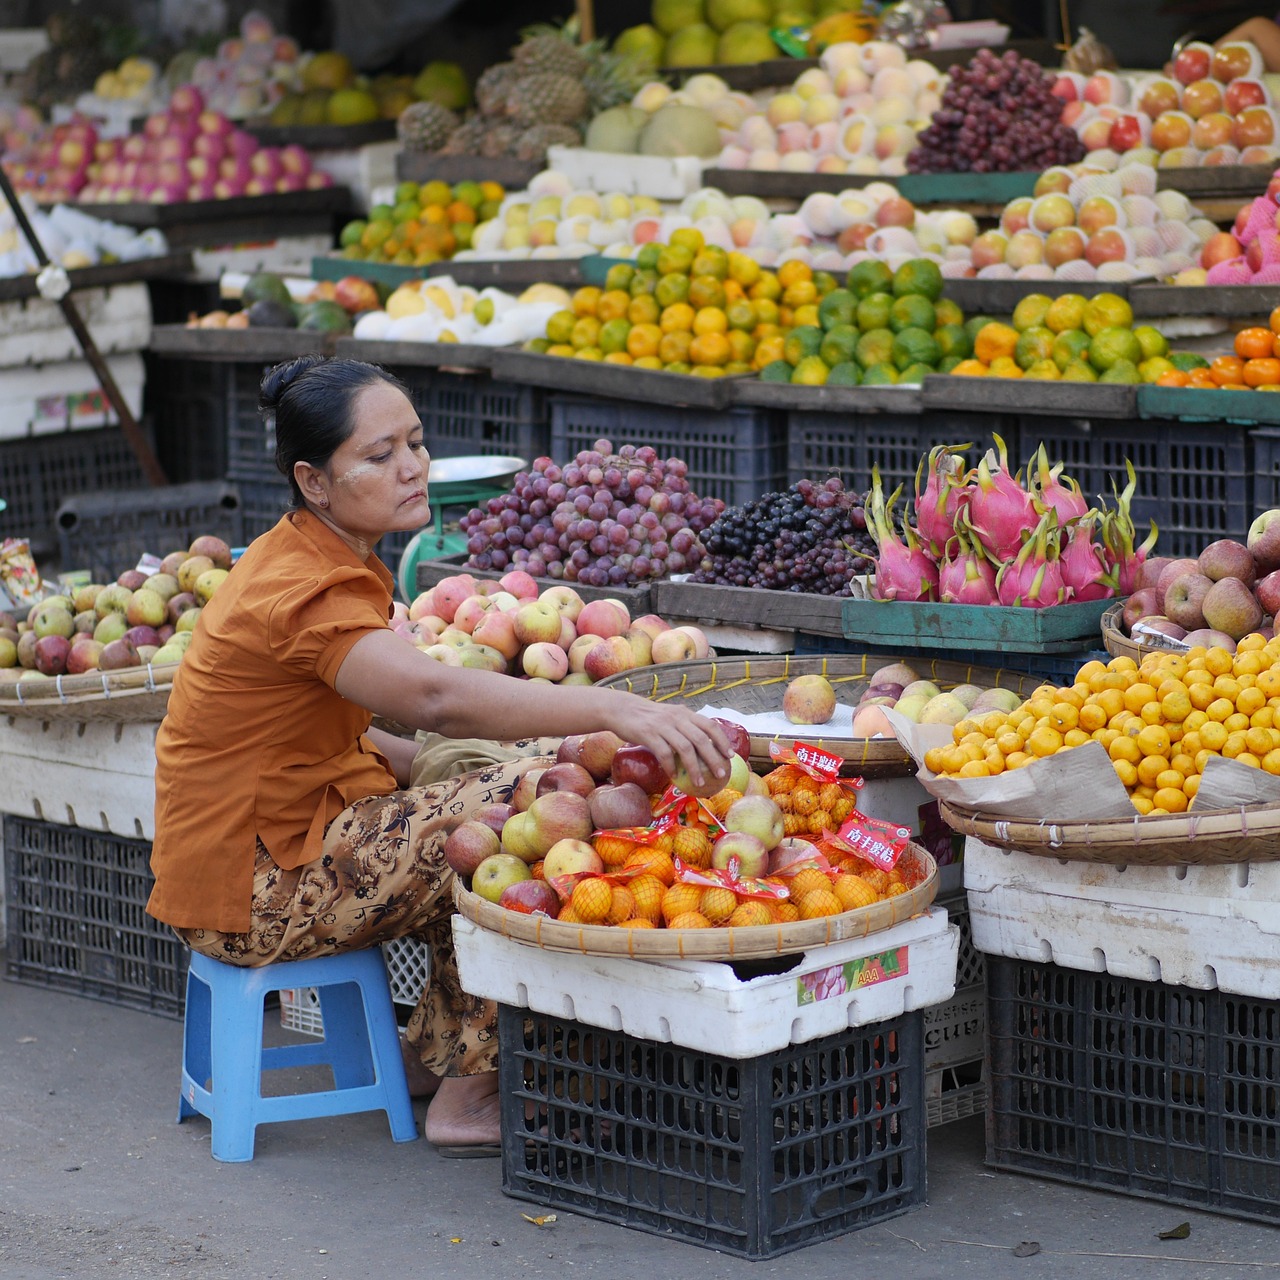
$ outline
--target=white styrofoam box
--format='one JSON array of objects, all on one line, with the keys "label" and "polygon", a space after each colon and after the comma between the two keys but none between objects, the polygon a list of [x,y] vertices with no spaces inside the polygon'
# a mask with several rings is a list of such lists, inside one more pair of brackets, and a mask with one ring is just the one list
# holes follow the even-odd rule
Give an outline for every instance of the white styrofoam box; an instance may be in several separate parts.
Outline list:
[{"label": "white styrofoam box", "polygon": [[0,72],[19,72],[25,70],[35,57],[49,49],[51,41],[44,27],[15,27],[0,30]]},{"label": "white styrofoam box", "polygon": [[[0,368],[68,361],[83,362],[83,352],[58,305],[37,297],[0,303]],[[147,285],[138,283],[77,291],[76,304],[99,350],[105,353],[143,351],[151,341],[152,313]]]},{"label": "white styrofoam box", "polygon": [[119,723],[103,721],[42,721],[33,716],[0,716],[0,774],[4,779],[4,811],[45,821],[148,840],[154,839],[155,739],[159,723]]},{"label": "white styrofoam box", "polygon": [[565,175],[576,187],[603,193],[643,194],[662,200],[680,199],[701,189],[703,171],[715,162],[695,157],[663,157],[593,151],[580,147],[556,147],[548,148],[547,167]]},{"label": "white styrofoam box", "polygon": [[962,892],[948,899],[937,898],[934,904],[947,910],[949,917],[960,933],[955,991],[951,999],[924,1010],[925,1067],[929,1072],[970,1063],[983,1057],[985,1049],[986,1009],[985,960],[974,945],[969,924],[967,899]]},{"label": "white styrofoam box", "polygon": [[[0,377],[0,439],[13,439],[114,424],[118,418],[100,386],[95,372],[87,362],[82,359],[5,369]],[[142,357],[136,353],[107,356],[107,364],[119,389],[135,418],[141,416],[145,373]]]},{"label": "white styrofoam box", "polygon": [[349,187],[358,210],[365,213],[377,202],[376,193],[389,185],[393,188],[396,182],[395,163],[401,146],[396,140],[391,140],[359,147],[336,150],[324,149],[312,151],[313,167],[330,175],[336,185]]},{"label": "white styrofoam box", "polygon": [[252,273],[263,271],[284,275],[292,274],[310,276],[312,259],[330,252],[333,247],[331,236],[317,234],[282,236],[268,243],[237,248],[192,249],[193,271],[196,278],[205,281],[218,281],[224,271]]},{"label": "white styrofoam box", "polygon": [[942,908],[935,908],[887,930],[780,958],[769,967],[785,970],[741,980],[729,964],[709,961],[655,960],[558,952],[506,938],[457,915],[452,920],[461,984],[471,994],[660,1043],[670,1043],[741,1060],[941,1003],[954,993],[959,933]]},{"label": "white styrofoam box", "polygon": [[1270,999],[1280,998],[1280,863],[1239,863],[1208,866],[1124,866],[1063,860],[996,848],[969,837],[963,862],[974,942],[979,952],[1123,977]]}]

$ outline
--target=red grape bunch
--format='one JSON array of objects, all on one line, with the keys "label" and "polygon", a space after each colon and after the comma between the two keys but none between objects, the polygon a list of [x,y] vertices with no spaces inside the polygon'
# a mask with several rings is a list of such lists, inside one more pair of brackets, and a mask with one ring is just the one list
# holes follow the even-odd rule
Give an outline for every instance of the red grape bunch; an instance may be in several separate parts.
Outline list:
[{"label": "red grape bunch", "polygon": [[521,569],[533,575],[596,587],[625,586],[684,572],[701,563],[705,551],[699,537],[725,509],[720,499],[701,498],[690,490],[686,463],[678,458],[661,459],[652,447],[624,445],[615,453],[611,442],[601,439],[562,468],[547,456],[535,459],[531,471],[517,473],[512,493],[489,499],[485,507],[472,509],[459,523],[468,538],[469,567],[481,569]]},{"label": "red grape bunch", "polygon": [[982,48],[966,66],[953,68],[940,104],[905,162],[911,173],[1035,171],[1080,161],[1085,150],[1074,130],[1061,123],[1062,100],[1051,93],[1055,77],[1038,64],[1010,50],[1001,56]]}]

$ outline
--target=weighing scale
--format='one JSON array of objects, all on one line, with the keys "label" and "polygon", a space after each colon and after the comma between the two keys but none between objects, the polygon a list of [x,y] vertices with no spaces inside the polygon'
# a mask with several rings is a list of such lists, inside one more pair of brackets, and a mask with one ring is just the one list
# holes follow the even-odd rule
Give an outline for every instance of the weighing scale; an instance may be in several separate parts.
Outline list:
[{"label": "weighing scale", "polygon": [[474,507],[509,492],[516,474],[527,466],[526,460],[511,456],[468,455],[459,457],[432,459],[429,474],[429,496],[432,512],[432,524],[412,537],[401,554],[397,575],[397,582],[404,601],[411,602],[417,594],[416,572],[419,562],[464,553],[467,539],[459,533],[445,534],[443,516],[445,508]]}]

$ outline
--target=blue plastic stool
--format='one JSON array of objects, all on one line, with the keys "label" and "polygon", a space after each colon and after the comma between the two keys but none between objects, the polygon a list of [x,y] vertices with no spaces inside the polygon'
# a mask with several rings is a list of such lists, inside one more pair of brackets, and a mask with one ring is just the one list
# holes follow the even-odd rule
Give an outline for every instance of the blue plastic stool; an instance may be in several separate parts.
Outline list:
[{"label": "blue plastic stool", "polygon": [[[257,1124],[376,1110],[386,1111],[395,1142],[417,1139],[385,964],[379,946],[363,950],[251,968],[225,964],[193,951],[187,981],[179,1123],[197,1112],[211,1119],[211,1154],[221,1162],[251,1161]],[[314,1044],[263,1047],[264,998],[268,992],[297,987],[317,987],[325,1036]],[[262,1070],[320,1064],[331,1066],[335,1089],[273,1097],[261,1096]]]}]

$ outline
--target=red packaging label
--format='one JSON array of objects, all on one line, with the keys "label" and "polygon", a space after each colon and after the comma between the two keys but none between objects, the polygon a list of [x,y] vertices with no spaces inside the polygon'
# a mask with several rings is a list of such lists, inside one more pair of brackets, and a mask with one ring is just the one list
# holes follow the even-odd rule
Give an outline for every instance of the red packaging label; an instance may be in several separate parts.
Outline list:
[{"label": "red packaging label", "polygon": [[797,978],[797,1006],[802,1007],[843,995],[856,990],[906,975],[909,971],[909,949],[906,945],[880,954],[860,958],[814,971]]},{"label": "red packaging label", "polygon": [[869,817],[855,810],[835,835],[836,841],[850,852],[884,871],[892,870],[900,858],[911,838],[910,829]]},{"label": "red packaging label", "polygon": [[773,901],[789,899],[789,890],[784,886],[763,879],[740,876],[741,865],[737,857],[731,857],[727,868],[692,868],[675,858],[676,881],[708,887],[721,887],[730,889],[739,898]]},{"label": "red packaging label", "polygon": [[[770,758],[777,763],[794,765],[815,780],[825,783],[837,781],[844,759],[813,745],[796,741],[789,748],[774,740],[770,745]],[[847,779],[848,784],[860,789],[863,779]]]},{"label": "red packaging label", "polygon": [[707,806],[703,799],[687,795],[671,784],[661,798],[656,811],[660,822],[670,820],[670,825],[662,826],[662,831],[668,831],[679,825],[678,820],[683,817],[712,828],[711,838],[714,839],[723,830],[718,820]]}]

